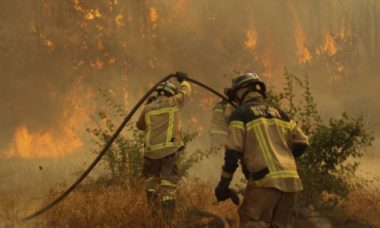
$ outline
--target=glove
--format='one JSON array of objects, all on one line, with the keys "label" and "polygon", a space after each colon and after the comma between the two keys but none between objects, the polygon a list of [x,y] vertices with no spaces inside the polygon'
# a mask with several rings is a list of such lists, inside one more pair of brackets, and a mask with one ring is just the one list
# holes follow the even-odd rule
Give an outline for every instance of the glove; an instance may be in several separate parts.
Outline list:
[{"label": "glove", "polygon": [[231,89],[229,88],[224,88],[224,94],[228,99],[231,95]]},{"label": "glove", "polygon": [[224,201],[230,198],[230,192],[229,185],[231,181],[231,179],[227,178],[222,176],[220,181],[218,185],[215,190],[215,195],[217,199],[217,201]]},{"label": "glove", "polygon": [[148,98],[146,104],[149,104],[156,100],[156,97],[154,96],[152,96]]},{"label": "glove", "polygon": [[239,205],[240,201],[238,196],[237,193],[229,188],[229,185],[231,181],[231,179],[223,177],[222,177],[218,185],[215,190],[215,195],[217,199],[218,202],[228,200],[226,199],[231,198],[232,202],[236,205]]},{"label": "glove", "polygon": [[226,186],[224,186],[220,184],[215,188],[215,195],[216,197],[218,202],[228,200],[226,199],[230,198],[230,189]]},{"label": "glove", "polygon": [[240,202],[240,200],[237,193],[234,191],[230,189],[229,188],[230,192],[230,197],[232,201],[235,205],[239,206]]},{"label": "glove", "polygon": [[186,73],[182,72],[176,72],[175,76],[180,84],[182,82],[186,80],[187,80],[188,77]]}]

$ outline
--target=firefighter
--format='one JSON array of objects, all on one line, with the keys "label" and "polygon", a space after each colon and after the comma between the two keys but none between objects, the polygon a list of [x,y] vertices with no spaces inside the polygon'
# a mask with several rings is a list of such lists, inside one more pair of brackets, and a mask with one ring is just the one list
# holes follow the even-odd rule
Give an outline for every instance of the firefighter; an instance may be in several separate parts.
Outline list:
[{"label": "firefighter", "polygon": [[[216,103],[212,109],[211,122],[209,133],[212,148],[213,147],[219,147],[223,145],[228,134],[228,121],[231,114],[234,109],[234,108],[229,102],[225,100],[222,100],[217,103]],[[224,89],[224,93],[228,98],[229,96],[229,88]]]},{"label": "firefighter", "polygon": [[145,146],[143,174],[145,178],[145,189],[149,205],[151,208],[152,216],[156,217],[160,210],[166,222],[171,220],[175,210],[175,198],[176,184],[178,180],[177,167],[178,152],[183,149],[183,142],[181,138],[179,126],[179,113],[183,105],[186,101],[191,92],[190,84],[186,80],[188,75],[181,72],[177,72],[176,77],[181,87],[179,91],[174,84],[168,81],[161,83],[156,90],[157,95],[149,99],[140,116],[137,123],[137,128],[144,131],[145,135]]},{"label": "firefighter", "polygon": [[221,179],[215,190],[215,194],[218,201],[223,201],[233,196],[234,191],[228,188],[240,160],[243,172],[247,180],[243,203],[239,206],[240,227],[291,227],[295,208],[296,194],[303,189],[297,170],[295,159],[303,154],[308,145],[308,138],[297,125],[284,111],[266,102],[266,87],[263,81],[254,73],[246,73],[234,78],[231,90],[232,99],[238,104],[238,108],[232,113],[229,122],[229,133],[225,147],[225,160],[222,169]]}]

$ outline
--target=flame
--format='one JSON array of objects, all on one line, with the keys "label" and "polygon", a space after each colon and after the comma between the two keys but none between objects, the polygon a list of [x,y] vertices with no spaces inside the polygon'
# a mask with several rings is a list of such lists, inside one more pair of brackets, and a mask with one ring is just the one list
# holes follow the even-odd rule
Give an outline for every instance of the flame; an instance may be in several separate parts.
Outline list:
[{"label": "flame", "polygon": [[[55,157],[59,157],[74,153],[83,146],[79,133],[84,131],[84,130],[88,124],[88,118],[93,111],[95,106],[92,102],[94,93],[93,89],[83,89],[85,88],[80,82],[84,79],[80,76],[79,76],[62,103],[63,110],[57,120],[57,124],[46,130],[35,131],[26,124],[22,124],[17,127],[14,134],[13,139],[9,146],[9,150],[3,151],[6,157],[18,156],[24,158]],[[50,94],[53,98],[57,94],[54,91]]]},{"label": "flame", "polygon": [[325,37],[325,41],[323,47],[322,45],[322,49],[327,55],[331,56],[336,54],[337,50],[336,43],[333,37],[329,34],[328,33]]},{"label": "flame", "polygon": [[115,17],[115,21],[117,28],[120,28],[124,26],[124,15],[120,13],[121,14],[119,14]]},{"label": "flame", "polygon": [[149,21],[152,23],[156,23],[158,19],[158,15],[157,11],[154,7],[150,7],[149,12],[150,12],[149,15]]},{"label": "flame", "polygon": [[74,0],[74,6],[73,6],[75,10],[79,12],[83,12],[83,8],[80,4],[79,0]]},{"label": "flame", "polygon": [[73,152],[83,145],[81,141],[68,127],[65,127],[59,136],[54,136],[54,133],[52,131],[48,131],[35,133],[31,133],[27,126],[21,126],[16,129],[14,136],[12,149],[7,152],[5,156],[19,156],[24,158],[47,157],[57,157],[69,154]]},{"label": "flame", "polygon": [[55,43],[46,36],[44,35],[40,35],[40,37],[44,46],[50,49],[54,49]]},{"label": "flame", "polygon": [[[89,110],[82,105],[76,104],[69,108],[69,107],[63,112],[63,116],[70,116],[56,128],[52,128],[48,130],[36,132],[32,132],[28,126],[24,125],[19,126],[16,130],[9,148],[5,153],[5,157],[9,157],[16,156],[24,158],[58,157],[64,156],[73,153],[82,147],[83,143],[74,129],[74,127],[83,126],[88,115]],[[67,99],[73,99],[70,103],[79,101],[79,98],[77,99],[71,97]]]},{"label": "flame", "polygon": [[96,58],[95,61],[91,61],[91,66],[96,70],[101,70],[103,67],[104,63],[98,58]]},{"label": "flame", "polygon": [[297,51],[297,55],[299,63],[306,63],[311,62],[312,57],[310,53],[310,52],[305,45],[306,40],[305,35],[303,31],[301,22],[294,6],[292,5],[290,8],[295,20],[295,32]]},{"label": "flame", "polygon": [[87,20],[94,20],[96,18],[101,18],[102,16],[102,15],[99,10],[100,9],[92,9],[88,10],[84,15],[84,18]]},{"label": "flame", "polygon": [[254,27],[253,26],[247,30],[246,35],[246,39],[244,43],[245,47],[248,49],[254,49],[256,45],[257,41],[257,33]]}]

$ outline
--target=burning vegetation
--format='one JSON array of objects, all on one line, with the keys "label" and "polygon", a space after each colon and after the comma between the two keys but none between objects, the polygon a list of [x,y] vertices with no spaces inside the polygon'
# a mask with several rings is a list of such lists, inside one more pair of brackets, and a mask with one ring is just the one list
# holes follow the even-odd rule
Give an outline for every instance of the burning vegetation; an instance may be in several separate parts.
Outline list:
[{"label": "burning vegetation", "polygon": [[[375,95],[380,57],[380,39],[379,26],[380,4],[376,1],[335,0],[277,1],[265,3],[247,0],[233,3],[227,0],[213,0],[201,1],[179,0],[161,1],[105,0],[85,1],[81,0],[59,1],[36,0],[27,1],[0,2],[0,48],[1,90],[0,103],[2,110],[0,117],[0,159],[4,160],[20,157],[24,159],[61,158],[88,150],[94,145],[85,130],[100,127],[106,120],[97,118],[99,110],[109,109],[113,102],[103,100],[97,90],[108,91],[127,111],[143,93],[159,79],[168,73],[180,69],[220,90],[229,85],[236,71],[254,70],[275,88],[282,88],[285,82],[282,76],[285,65],[298,76],[307,72],[316,95],[332,95],[327,99],[320,98],[329,115],[340,113],[342,108],[353,108],[354,113],[365,98]],[[82,206],[86,211],[95,206],[87,203],[92,200],[107,201],[116,197],[127,197],[126,201],[114,203],[116,211],[122,208],[120,217],[142,216],[147,211],[137,212],[141,206],[138,199],[129,209],[130,200],[118,186],[101,193],[95,190],[80,191],[70,200],[44,217],[56,225],[66,225],[77,219],[85,224],[97,216],[103,217],[105,212],[97,209],[90,215],[71,208],[66,216],[53,220],[74,203]],[[201,138],[198,142],[203,145],[210,119],[209,111],[218,100],[206,92],[196,88],[189,107],[185,107],[183,122]],[[355,204],[345,203],[350,209],[344,212],[352,215],[364,208],[356,206],[368,199],[361,192],[353,196]],[[375,225],[380,223],[374,217],[358,215],[359,220]],[[338,104],[332,97],[338,97],[360,90],[362,94],[345,98]],[[227,217],[232,205],[213,210]],[[362,92],[362,75],[366,75],[367,90]],[[376,114],[380,113],[377,103],[368,103]],[[192,199],[198,199],[206,190],[195,191]],[[91,198],[84,203],[80,195]],[[119,120],[118,113],[108,118]],[[13,177],[5,171],[0,176]],[[378,203],[370,207],[379,210]],[[0,198],[0,204],[8,200]],[[230,219],[236,222],[236,214]],[[211,195],[206,201],[211,204]],[[115,227],[125,223],[114,223]],[[83,169],[82,164],[75,171]],[[195,200],[187,203],[202,202]]]}]

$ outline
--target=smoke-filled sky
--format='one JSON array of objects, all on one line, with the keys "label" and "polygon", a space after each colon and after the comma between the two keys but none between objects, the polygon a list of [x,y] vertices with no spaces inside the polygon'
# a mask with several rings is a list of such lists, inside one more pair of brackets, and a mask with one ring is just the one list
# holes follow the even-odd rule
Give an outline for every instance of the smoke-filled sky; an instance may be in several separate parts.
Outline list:
[{"label": "smoke-filled sky", "polygon": [[[376,136],[380,136],[380,125],[377,117],[380,113],[379,98],[380,26],[380,2],[369,0],[300,0],[257,1],[251,0],[169,0],[165,1],[101,0],[90,1],[78,0],[66,1],[56,0],[0,1],[0,150],[3,155],[20,155],[24,157],[48,157],[72,153],[84,147],[85,128],[94,124],[91,117],[100,107],[101,96],[96,92],[99,87],[117,97],[118,101],[130,108],[148,87],[166,74],[181,70],[221,91],[229,83],[234,71],[255,71],[269,84],[280,90],[284,84],[282,74],[284,67],[301,77],[307,72],[311,82],[311,87],[323,115],[327,118],[345,111],[352,114],[365,113]],[[210,107],[210,101],[204,97],[206,93],[198,89],[191,104],[199,109]],[[198,115],[188,108],[183,118],[192,122],[203,122],[193,118]],[[201,119],[209,120],[205,110]]]}]

